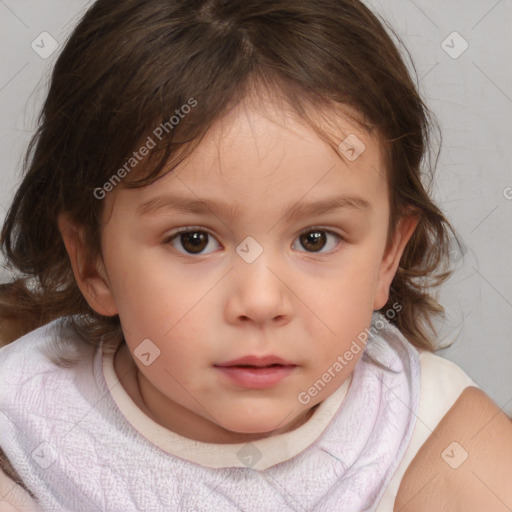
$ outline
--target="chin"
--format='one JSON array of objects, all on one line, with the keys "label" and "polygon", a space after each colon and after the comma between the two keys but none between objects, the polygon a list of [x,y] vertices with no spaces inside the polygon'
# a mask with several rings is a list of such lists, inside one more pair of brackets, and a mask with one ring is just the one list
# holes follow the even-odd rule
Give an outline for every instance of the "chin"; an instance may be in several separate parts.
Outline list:
[{"label": "chin", "polygon": [[292,429],[293,425],[297,424],[297,418],[293,418],[291,422],[283,423],[283,418],[282,413],[274,417],[268,416],[265,419],[260,416],[253,418],[246,416],[234,422],[232,417],[223,427],[236,435],[253,435],[255,439],[259,437],[263,438],[268,437],[274,433],[276,435]]},{"label": "chin", "polygon": [[268,435],[274,428],[268,423],[263,422],[259,421],[255,421],[251,422],[246,418],[244,418],[239,421],[235,421],[231,420],[222,425],[223,428],[235,434],[260,434],[263,436]]}]

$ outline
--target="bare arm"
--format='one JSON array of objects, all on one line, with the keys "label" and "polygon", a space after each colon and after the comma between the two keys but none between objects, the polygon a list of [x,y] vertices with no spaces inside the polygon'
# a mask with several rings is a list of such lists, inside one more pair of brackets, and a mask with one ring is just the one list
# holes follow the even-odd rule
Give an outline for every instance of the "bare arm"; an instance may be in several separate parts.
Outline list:
[{"label": "bare arm", "polygon": [[418,453],[405,474],[395,502],[394,512],[418,512],[435,510],[437,512],[503,512],[512,511],[512,422],[488,396],[476,387],[469,387],[462,394],[431,435]]}]

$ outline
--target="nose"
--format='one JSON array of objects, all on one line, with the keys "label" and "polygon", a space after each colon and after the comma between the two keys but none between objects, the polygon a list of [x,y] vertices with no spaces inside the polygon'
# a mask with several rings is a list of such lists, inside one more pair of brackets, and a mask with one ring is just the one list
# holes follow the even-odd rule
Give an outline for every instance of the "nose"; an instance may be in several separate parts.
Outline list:
[{"label": "nose", "polygon": [[252,323],[260,327],[274,325],[284,325],[290,321],[293,315],[293,305],[291,299],[293,293],[284,274],[276,264],[274,257],[273,261],[265,250],[255,262],[248,263],[240,258],[236,261],[235,266],[229,277],[231,283],[226,310],[227,321],[232,324]]}]

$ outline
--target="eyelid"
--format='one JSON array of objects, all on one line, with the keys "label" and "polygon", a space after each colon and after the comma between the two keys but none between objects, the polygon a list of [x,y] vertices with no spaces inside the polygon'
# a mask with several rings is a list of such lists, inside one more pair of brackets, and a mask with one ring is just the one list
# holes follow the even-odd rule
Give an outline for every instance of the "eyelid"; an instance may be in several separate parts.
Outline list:
[{"label": "eyelid", "polygon": [[192,226],[186,226],[181,228],[177,228],[170,233],[167,237],[167,239],[170,239],[182,233],[193,232],[195,231],[200,232],[205,232],[211,235],[212,236],[214,236],[208,228],[205,228],[201,226],[196,226],[190,225]]},{"label": "eyelid", "polygon": [[314,226],[309,226],[305,228],[299,232],[299,236],[305,233],[316,230],[323,231],[339,236],[340,238],[344,239],[344,235],[341,234],[331,228],[319,225],[312,225]]}]

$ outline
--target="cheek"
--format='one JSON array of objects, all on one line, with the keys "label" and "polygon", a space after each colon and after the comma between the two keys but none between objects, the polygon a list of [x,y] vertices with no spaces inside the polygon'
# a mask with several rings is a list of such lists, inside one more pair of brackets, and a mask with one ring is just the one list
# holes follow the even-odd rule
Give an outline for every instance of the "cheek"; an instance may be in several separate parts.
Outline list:
[{"label": "cheek", "polygon": [[320,335],[319,329],[326,334],[327,340],[331,340],[341,348],[348,343],[370,325],[374,302],[376,281],[378,266],[375,258],[363,254],[355,250],[342,264],[339,270],[333,278],[324,281],[323,286],[312,287],[313,291],[304,289],[302,293],[309,308],[310,320],[308,330],[312,334]]},{"label": "cheek", "polygon": [[120,296],[119,315],[123,328],[133,340],[150,338],[163,350],[169,343],[173,343],[173,350],[186,352],[193,345],[192,341],[204,337],[203,326],[208,315],[211,310],[206,307],[208,303],[204,299],[207,294],[211,284],[189,279],[180,274],[161,273],[153,266],[149,271],[147,267],[132,268],[133,272],[125,273]]},{"label": "cheek", "polygon": [[374,292],[380,265],[380,261],[377,255],[377,251],[372,247],[357,246],[350,249],[340,261],[338,268],[330,278],[325,281],[326,288],[323,290],[318,290],[317,295],[322,296],[334,305],[342,302],[346,306],[353,306],[355,310],[365,305],[370,299]]},{"label": "cheek", "polygon": [[136,252],[131,252],[129,259],[122,254],[112,261],[116,262],[109,274],[109,278],[123,328],[129,333],[133,332],[138,337],[161,336],[161,329],[170,329],[174,322],[174,317],[179,315],[181,310],[179,296],[176,290],[179,284],[174,276],[159,271],[158,267],[148,264],[143,258],[139,258]]}]

